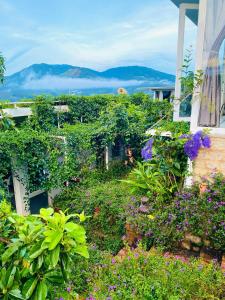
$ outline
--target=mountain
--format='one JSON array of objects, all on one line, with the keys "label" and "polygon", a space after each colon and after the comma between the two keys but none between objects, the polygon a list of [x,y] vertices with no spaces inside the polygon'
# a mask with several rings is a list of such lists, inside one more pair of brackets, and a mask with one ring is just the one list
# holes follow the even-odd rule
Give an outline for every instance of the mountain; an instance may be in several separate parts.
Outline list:
[{"label": "mountain", "polygon": [[82,94],[86,95],[104,93],[115,93],[119,87],[125,87],[129,93],[137,92],[156,85],[158,86],[173,85],[175,80],[175,76],[155,70],[151,68],[139,66],[128,66],[112,68],[101,72],[92,69],[63,64],[62,65],[56,64],[52,65],[43,63],[41,64],[34,64],[12,75],[6,77],[4,84],[0,89],[0,100],[7,99],[14,101],[26,97],[31,97],[38,94],[48,93],[54,95],[65,93]]},{"label": "mountain", "polygon": [[152,80],[156,81],[167,80],[173,82],[176,78],[172,75],[155,70],[151,68],[138,66],[128,66],[126,67],[122,67],[112,68],[105,71],[101,73],[103,77],[108,78],[117,78],[121,80],[134,80],[145,81]]}]

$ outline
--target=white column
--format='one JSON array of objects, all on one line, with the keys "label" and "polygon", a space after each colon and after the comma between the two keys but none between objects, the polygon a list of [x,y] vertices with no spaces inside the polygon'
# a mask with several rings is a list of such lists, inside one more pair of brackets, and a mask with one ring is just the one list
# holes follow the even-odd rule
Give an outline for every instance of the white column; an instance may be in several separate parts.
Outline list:
[{"label": "white column", "polygon": [[107,145],[105,148],[105,162],[106,170],[109,170],[109,148]]},{"label": "white column", "polygon": [[13,177],[14,193],[15,197],[16,209],[17,213],[21,215],[25,215],[29,214],[29,212],[26,206],[25,202],[26,194],[26,190],[24,185],[18,180],[18,176],[22,178],[23,174],[22,170],[15,172],[18,174],[13,173]]},{"label": "white column", "polygon": [[182,68],[184,57],[184,44],[185,26],[186,6],[185,4],[181,4],[179,8],[179,15],[178,34],[177,50],[176,77],[175,90],[174,109],[174,120],[176,121],[179,117],[179,111],[181,92],[181,84],[180,79],[182,75]]},{"label": "white column", "polygon": [[163,91],[159,91],[159,100],[162,101],[163,101]]},{"label": "white column", "polygon": [[[186,10],[196,10],[200,7],[199,6],[198,4],[185,3],[181,3],[179,9],[179,19],[178,32],[177,53],[177,57],[176,78],[175,89],[174,110],[174,118],[173,116],[174,121],[182,120],[187,121],[191,119],[189,118],[179,118],[179,113],[181,93],[181,84],[180,79],[182,75],[182,67],[184,60],[184,48],[185,28],[185,22]],[[208,0],[204,0],[202,1],[206,1]]]},{"label": "white column", "polygon": [[[206,20],[207,8],[208,0],[201,0],[199,6],[198,28],[197,36],[196,55],[196,60],[195,73],[199,70],[203,70],[203,63],[204,57],[203,59],[204,49],[205,30],[206,28]],[[199,92],[200,92],[198,87],[194,92],[192,104],[191,125],[191,131],[196,131],[198,126],[198,120],[200,104]]]}]

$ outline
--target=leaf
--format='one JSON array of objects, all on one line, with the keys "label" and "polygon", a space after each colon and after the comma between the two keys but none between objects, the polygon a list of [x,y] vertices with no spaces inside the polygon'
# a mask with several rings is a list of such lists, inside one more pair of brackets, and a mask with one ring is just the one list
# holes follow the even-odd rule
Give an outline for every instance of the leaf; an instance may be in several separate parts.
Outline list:
[{"label": "leaf", "polygon": [[40,269],[44,261],[44,257],[45,256],[41,255],[38,257],[37,268]]},{"label": "leaf", "polygon": [[0,289],[4,289],[6,287],[7,283],[6,269],[5,267],[1,269],[0,272]]},{"label": "leaf", "polygon": [[79,243],[85,243],[86,239],[86,233],[84,228],[80,225],[70,222],[69,222],[65,225],[65,229],[68,233],[68,237],[69,236],[73,238]]},{"label": "leaf", "polygon": [[45,279],[52,283],[62,284],[64,281],[62,276],[59,272],[53,271],[50,272],[45,275]]},{"label": "leaf", "polygon": [[60,231],[47,230],[45,233],[46,237],[44,241],[44,242],[48,243],[48,248],[49,250],[53,250],[58,244],[62,238],[63,237],[63,233]]},{"label": "leaf", "polygon": [[50,255],[50,259],[52,267],[55,268],[58,263],[59,259],[60,249],[60,245],[58,245],[55,249],[51,251]]},{"label": "leaf", "polygon": [[46,219],[50,217],[54,212],[53,208],[46,208],[48,209],[43,208],[41,209],[40,210],[40,217],[43,217],[41,218]]},{"label": "leaf", "polygon": [[17,242],[19,243],[15,243],[11,245],[10,246],[3,254],[1,258],[2,260],[2,264],[4,265],[9,259],[18,249],[20,247],[21,243]]},{"label": "leaf", "polygon": [[18,289],[14,289],[10,291],[9,294],[10,295],[18,299],[24,300],[25,299],[22,295],[20,290]]},{"label": "leaf", "polygon": [[83,245],[77,245],[74,250],[75,252],[75,253],[79,254],[84,257],[87,258],[89,258],[89,255],[87,246]]},{"label": "leaf", "polygon": [[38,244],[33,247],[32,246],[31,252],[29,257],[33,260],[34,259],[41,255],[44,250],[44,249],[41,248],[41,243],[38,243]]},{"label": "leaf", "polygon": [[15,274],[17,269],[16,266],[13,266],[9,275],[7,271],[7,275],[8,280],[7,284],[7,289],[10,289],[12,287],[14,280]]},{"label": "leaf", "polygon": [[31,279],[27,280],[23,287],[22,293],[25,298],[25,299],[29,299],[32,295],[37,285],[38,281],[38,279],[36,278],[29,278]]},{"label": "leaf", "polygon": [[35,299],[39,300],[43,300],[46,299],[48,291],[48,289],[46,283],[43,281],[41,281],[38,285],[36,292],[37,298]]}]

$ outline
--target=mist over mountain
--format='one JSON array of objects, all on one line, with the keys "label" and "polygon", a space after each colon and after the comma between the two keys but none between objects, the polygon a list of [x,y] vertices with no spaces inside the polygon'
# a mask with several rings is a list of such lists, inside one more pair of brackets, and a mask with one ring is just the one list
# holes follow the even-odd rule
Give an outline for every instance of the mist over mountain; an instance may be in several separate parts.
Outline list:
[{"label": "mist over mountain", "polygon": [[0,88],[0,100],[4,100],[7,99],[13,101],[23,98],[32,97],[39,94],[47,94],[56,95],[64,93],[67,94],[72,94],[87,95],[105,93],[116,93],[119,87],[123,87],[127,89],[129,93],[144,91],[149,91],[149,87],[154,86],[158,86],[173,85],[175,80],[175,76],[146,67],[138,66],[128,66],[112,68],[101,72],[87,68],[73,66],[71,65],[52,65],[43,63],[41,64],[34,64],[12,75],[6,77],[4,83]]}]

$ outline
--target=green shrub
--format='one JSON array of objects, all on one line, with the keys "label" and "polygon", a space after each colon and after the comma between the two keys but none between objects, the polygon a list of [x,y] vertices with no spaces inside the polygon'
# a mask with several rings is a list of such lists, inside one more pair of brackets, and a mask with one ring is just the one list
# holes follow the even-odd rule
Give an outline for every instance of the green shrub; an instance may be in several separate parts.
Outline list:
[{"label": "green shrub", "polygon": [[84,227],[70,220],[75,217],[79,218],[80,222],[85,220],[84,214],[66,215],[62,212],[54,212],[52,208],[45,209],[41,209],[40,215],[20,216],[12,212],[10,207],[4,200],[0,205],[0,226],[1,230],[0,249],[1,258],[0,261],[0,298],[4,300],[11,299],[52,299],[50,291],[52,283],[56,287],[62,286],[69,280],[71,270],[70,266],[74,256],[79,255],[88,258],[88,252],[86,244],[86,237]]},{"label": "green shrub", "polygon": [[225,295],[225,279],[221,270],[216,266],[212,264],[203,267],[201,260],[194,260],[189,263],[176,259],[172,259],[166,258],[161,255],[153,253],[148,254],[144,253],[140,250],[133,253],[128,253],[127,257],[121,262],[117,262],[115,258],[107,258],[104,264],[95,268],[92,279],[89,285],[89,294],[87,299],[98,300],[103,300],[107,299],[116,300],[124,299],[131,300],[157,300],[168,299],[179,300],[220,299],[224,299]]},{"label": "green shrub", "polygon": [[123,245],[122,239],[121,239],[125,232],[125,224],[126,220],[124,212],[125,212],[125,207],[128,200],[130,198],[129,193],[125,184],[114,180],[104,182],[96,180],[97,179],[88,179],[89,183],[83,185],[81,184],[65,190],[62,194],[55,199],[54,205],[64,209],[68,208],[71,213],[75,211],[81,212],[84,210],[86,215],[91,216],[88,220],[86,225],[88,241],[97,245],[98,248],[102,250],[107,250],[116,253],[120,250]]},{"label": "green shrub", "polygon": [[180,134],[170,137],[156,136],[150,139],[142,150],[142,156],[145,161],[141,163],[138,163],[137,167],[131,173],[129,177],[126,181],[131,187],[134,192],[138,191],[150,198],[152,202],[157,201],[165,203],[169,201],[176,191],[180,191],[182,189],[185,176],[187,172],[187,158],[184,152],[183,146],[185,141],[179,138]]},{"label": "green shrub", "polygon": [[211,242],[211,247],[218,250],[225,251],[225,181],[225,177],[221,174],[216,173],[212,175],[211,180],[203,179],[203,181],[207,186],[206,192],[200,194],[199,183],[195,183],[191,188],[185,190],[181,193],[178,194],[174,200],[173,211],[174,218],[178,221],[175,222],[180,225],[180,231],[185,232],[187,231],[202,238]]},{"label": "green shrub", "polygon": [[144,212],[140,211],[140,205],[143,208],[142,200],[135,198],[128,204],[126,211],[128,221],[137,231],[142,237],[145,244],[149,247],[152,245],[163,247],[169,249],[178,247],[180,242],[184,239],[186,231],[201,238],[202,242],[199,246],[203,246],[205,240],[210,242],[210,247],[221,252],[225,252],[225,203],[224,199],[225,191],[225,179],[223,175],[219,174],[214,174],[210,181],[203,179],[207,186],[206,192],[200,194],[199,183],[195,183],[192,187],[183,190],[175,195],[171,202],[162,205],[158,202],[152,202],[151,198],[144,197],[144,207],[146,208]]}]

